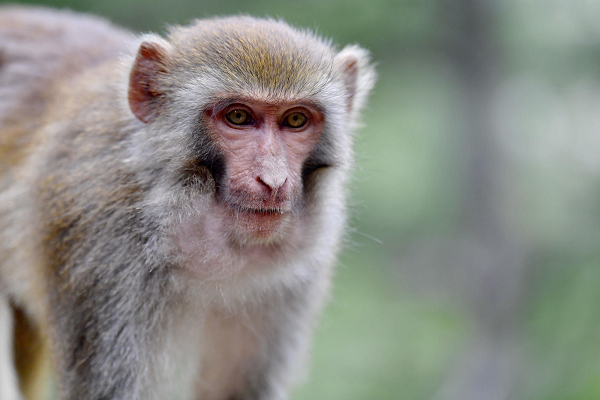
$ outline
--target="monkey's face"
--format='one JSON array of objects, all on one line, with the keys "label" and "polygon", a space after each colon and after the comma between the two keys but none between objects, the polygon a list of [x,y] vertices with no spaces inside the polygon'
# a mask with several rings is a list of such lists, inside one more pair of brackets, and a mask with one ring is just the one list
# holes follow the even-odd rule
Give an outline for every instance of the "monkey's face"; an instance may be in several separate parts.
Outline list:
[{"label": "monkey's face", "polygon": [[316,105],[306,102],[283,102],[271,103],[248,99],[237,99],[223,102],[205,112],[211,138],[217,145],[225,163],[225,171],[216,194],[216,204],[224,224],[234,235],[248,240],[269,241],[270,237],[279,236],[301,213],[303,194],[302,167],[319,140],[324,124],[324,116]]},{"label": "monkey's face", "polygon": [[[128,99],[131,111],[141,121],[147,124],[133,150],[142,164],[155,173],[156,180],[149,178],[148,214],[173,234],[176,249],[196,271],[207,270],[207,275],[242,269],[249,265],[264,265],[325,240],[319,232],[341,231],[344,222],[345,198],[343,189],[352,161],[352,130],[365,93],[372,85],[368,82],[371,74],[366,55],[356,48],[350,47],[338,53],[329,44],[277,21],[266,22],[258,28],[251,19],[239,19],[195,24],[189,28],[172,30],[168,41],[151,36],[141,43],[130,73]],[[138,147],[151,149],[139,152]]]}]

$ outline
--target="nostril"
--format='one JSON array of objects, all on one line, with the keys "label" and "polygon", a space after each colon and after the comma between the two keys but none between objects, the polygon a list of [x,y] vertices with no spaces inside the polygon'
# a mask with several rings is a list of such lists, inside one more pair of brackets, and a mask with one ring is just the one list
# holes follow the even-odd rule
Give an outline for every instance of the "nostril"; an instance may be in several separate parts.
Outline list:
[{"label": "nostril", "polygon": [[259,182],[263,189],[266,195],[267,194],[270,196],[275,196],[278,188],[274,188],[267,182],[259,176],[255,179]]},{"label": "nostril", "polygon": [[260,183],[261,186],[265,188],[266,192],[270,194],[273,200],[274,199],[283,186],[287,183],[287,177],[282,180],[278,181],[271,181],[260,176],[255,179]]},{"label": "nostril", "polygon": [[262,174],[255,178],[259,182],[271,190],[277,190],[283,186],[287,181],[287,177],[283,176],[273,176],[266,174]]},{"label": "nostril", "polygon": [[265,187],[270,191],[272,189],[270,185],[265,182],[261,179],[260,175],[259,177],[256,177],[256,181],[260,183],[261,185]]}]

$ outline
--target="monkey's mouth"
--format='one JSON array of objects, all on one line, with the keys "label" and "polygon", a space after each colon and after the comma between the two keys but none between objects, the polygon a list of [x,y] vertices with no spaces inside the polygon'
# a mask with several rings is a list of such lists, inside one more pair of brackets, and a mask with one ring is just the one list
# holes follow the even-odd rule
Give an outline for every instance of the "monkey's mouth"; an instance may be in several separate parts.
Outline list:
[{"label": "monkey's mouth", "polygon": [[271,236],[278,232],[281,228],[289,219],[292,212],[291,208],[287,207],[257,207],[236,205],[228,207],[231,220],[237,229],[256,237],[266,238]]},{"label": "monkey's mouth", "polygon": [[279,208],[259,208],[243,207],[239,207],[239,211],[242,213],[247,213],[261,215],[281,215],[291,211],[289,209]]}]

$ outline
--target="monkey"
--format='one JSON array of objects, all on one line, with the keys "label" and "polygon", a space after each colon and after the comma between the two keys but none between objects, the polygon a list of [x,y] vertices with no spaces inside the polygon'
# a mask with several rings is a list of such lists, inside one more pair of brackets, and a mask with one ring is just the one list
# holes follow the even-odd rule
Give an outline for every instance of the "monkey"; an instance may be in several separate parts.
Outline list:
[{"label": "monkey", "polygon": [[242,15],[195,20],[185,26],[171,26],[164,36],[152,33],[136,35],[101,18],[69,11],[4,5],[0,9],[0,399],[5,400],[41,399],[45,396],[49,373],[55,377],[58,398],[63,400],[172,399],[217,400],[284,400],[305,373],[312,331],[329,294],[334,267],[347,230],[348,184],[354,163],[353,138],[376,75],[369,53],[358,45],[339,47],[309,31],[295,28],[282,21]]}]

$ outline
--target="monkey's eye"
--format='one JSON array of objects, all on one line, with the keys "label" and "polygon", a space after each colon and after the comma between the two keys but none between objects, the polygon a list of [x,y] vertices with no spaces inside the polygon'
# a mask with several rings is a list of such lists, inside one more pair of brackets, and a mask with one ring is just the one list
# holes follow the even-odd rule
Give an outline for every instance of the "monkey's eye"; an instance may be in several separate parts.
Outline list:
[{"label": "monkey's eye", "polygon": [[235,125],[241,125],[248,124],[252,122],[252,119],[247,111],[240,109],[234,109],[227,114],[226,117],[229,122]]},{"label": "monkey's eye", "polygon": [[299,128],[305,125],[307,121],[307,117],[303,114],[299,112],[293,112],[286,117],[284,121],[284,125],[294,128]]}]

